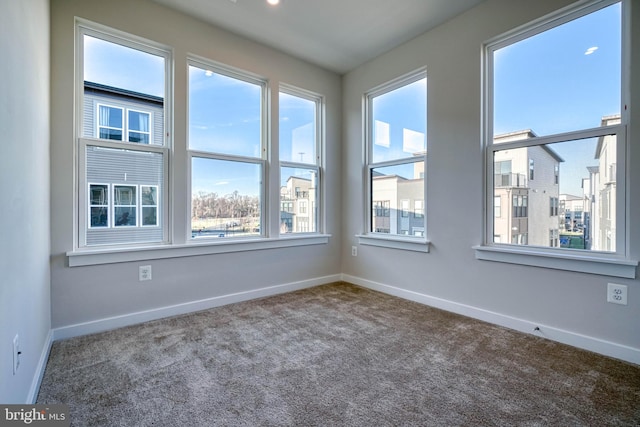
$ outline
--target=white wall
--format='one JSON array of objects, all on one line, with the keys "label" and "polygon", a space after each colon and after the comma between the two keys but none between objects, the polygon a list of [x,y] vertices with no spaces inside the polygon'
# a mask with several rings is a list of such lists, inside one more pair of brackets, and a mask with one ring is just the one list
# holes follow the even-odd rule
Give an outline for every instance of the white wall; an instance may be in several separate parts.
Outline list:
[{"label": "white wall", "polygon": [[[633,280],[476,260],[472,247],[483,242],[483,206],[481,135],[481,58],[483,41],[517,27],[571,3],[567,0],[488,0],[475,8],[350,72],[343,78],[343,211],[343,272],[349,280],[393,293],[533,332],[533,325],[542,325],[541,335],[590,348],[600,348],[640,362],[640,279]],[[355,235],[363,232],[362,114],[363,94],[368,90],[396,77],[426,65],[428,88],[427,232],[432,245],[428,254],[361,245],[357,257],[348,256],[350,247],[359,243]],[[636,45],[632,60],[632,112],[630,134],[630,165],[640,165],[640,80],[637,75],[640,65],[640,50]],[[640,208],[640,168],[631,166],[629,173],[631,226],[631,257],[640,259],[640,229],[638,223]],[[628,306],[621,306],[605,302],[607,281],[628,285]],[[633,1],[635,25],[633,39],[638,44],[640,32],[640,5]]]},{"label": "white wall", "polygon": [[[50,307],[49,236],[50,232],[49,207],[49,0],[32,0],[28,1],[0,0],[0,115],[0,252],[0,403],[23,403],[34,399],[44,358],[49,349]],[[22,355],[18,373],[13,375],[12,341],[18,333]]]},{"label": "white wall", "polygon": [[[340,243],[336,237],[331,238],[328,244],[302,247],[222,254],[70,268],[65,253],[73,249],[74,142],[73,138],[74,48],[74,16],[79,17],[161,43],[172,47],[175,63],[175,93],[174,144],[178,148],[172,160],[177,170],[184,171],[186,164],[184,150],[187,126],[186,120],[187,54],[192,53],[269,78],[271,92],[277,92],[279,81],[324,95],[326,99],[326,232],[335,236],[340,235],[340,196],[339,192],[341,108],[340,76],[178,13],[147,0],[140,0],[133,3],[127,0],[52,0],[52,190],[52,322],[54,329],[124,315],[245,292],[249,295],[258,288],[295,283],[307,284],[322,278],[340,273]],[[186,174],[177,173],[174,177],[176,207],[188,205]],[[187,208],[174,211],[175,230],[179,234],[187,222]],[[148,264],[153,267],[153,281],[138,282],[138,266]],[[271,130],[272,137],[278,134],[276,119]]]}]

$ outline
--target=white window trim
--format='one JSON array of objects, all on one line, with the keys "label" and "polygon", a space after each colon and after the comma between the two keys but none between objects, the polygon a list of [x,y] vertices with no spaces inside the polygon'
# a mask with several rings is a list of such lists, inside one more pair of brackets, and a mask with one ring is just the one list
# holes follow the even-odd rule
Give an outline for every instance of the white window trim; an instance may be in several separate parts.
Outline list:
[{"label": "white window trim", "polygon": [[[218,237],[206,237],[192,238],[192,232],[193,228],[191,215],[192,209],[192,163],[194,158],[200,158],[260,165],[261,171],[260,198],[260,235],[233,237],[225,237],[224,241],[239,241],[258,238],[267,238],[270,219],[268,210],[269,202],[269,186],[267,177],[269,173],[269,164],[267,160],[268,145],[267,130],[271,118],[267,107],[268,89],[268,81],[264,78],[255,74],[232,67],[199,56],[191,55],[187,57],[187,67],[194,67],[205,70],[244,82],[261,87],[260,104],[261,111],[260,148],[260,155],[255,157],[243,155],[194,150],[189,147],[189,137],[187,129],[186,152],[188,166],[186,176],[188,186],[187,193],[189,202],[186,207],[187,211],[187,226],[185,230],[185,237],[187,244],[197,244],[218,239]],[[189,117],[187,106],[187,118]]]},{"label": "white window trim", "polygon": [[[154,145],[153,136],[153,113],[150,111],[146,111],[133,108],[126,108],[125,113],[125,125],[126,133],[125,140],[130,143],[129,136],[131,132],[135,133],[144,134],[148,135],[149,143],[145,144],[141,142],[134,142],[137,144],[150,145]],[[145,132],[145,131],[134,130],[130,128],[129,112],[134,112],[148,115],[148,123],[149,131]]]},{"label": "white window trim", "polygon": [[[163,192],[158,197],[166,202],[158,211],[159,218],[169,218],[170,207],[169,188],[172,181],[169,168],[172,140],[172,124],[173,62],[171,49],[159,43],[80,18],[75,18],[76,54],[75,83],[76,87],[75,106],[76,125],[74,129],[74,167],[75,173],[73,248],[69,253],[97,250],[97,246],[86,246],[89,217],[82,211],[89,208],[88,194],[80,189],[87,186],[86,171],[86,148],[90,146],[146,152],[155,152],[163,155]],[[164,131],[162,145],[155,145],[151,138],[149,144],[133,143],[127,141],[126,116],[126,107],[100,103],[123,110],[123,141],[85,137],[83,125],[84,85],[84,42],[82,38],[86,35],[146,52],[165,58],[165,91],[163,111]],[[154,245],[165,245],[171,241],[171,225],[168,221],[163,227],[162,241]],[[113,250],[124,249],[134,245],[112,245]],[[153,116],[150,112],[150,131],[152,134]],[[109,218],[109,228],[113,228],[113,218]],[[110,200],[110,215],[112,215],[112,201]],[[99,129],[98,115],[95,129]]]},{"label": "white window trim", "polygon": [[[139,199],[140,221],[139,226],[142,228],[157,228],[161,227],[161,223],[160,206],[161,206],[159,189],[158,185],[141,184],[139,187]],[[142,199],[142,187],[156,188],[156,195],[157,199],[155,204],[151,205],[144,205]],[[143,207],[152,207],[156,209],[156,224],[150,225],[143,225]]]},{"label": "white window trim", "polygon": [[[88,229],[106,230],[111,228],[111,224],[112,220],[111,216],[111,193],[112,189],[109,183],[99,182],[87,182],[87,224]],[[91,226],[91,207],[107,207],[107,226]],[[91,185],[100,186],[106,186],[108,192],[106,200],[106,204],[96,205],[91,205]]]},{"label": "white window trim", "polygon": [[[363,185],[365,190],[363,199],[364,215],[363,221],[364,227],[363,233],[356,235],[360,244],[395,249],[428,253],[430,248],[430,242],[427,238],[427,214],[426,210],[427,200],[427,155],[416,157],[409,157],[405,158],[373,163],[372,156],[371,142],[373,137],[371,129],[373,121],[371,104],[371,100],[376,97],[403,87],[427,77],[426,68],[421,68],[375,87],[366,93],[363,98],[364,118],[363,122],[364,146]],[[422,225],[425,231],[423,237],[379,233],[372,231],[373,225],[372,220],[374,216],[371,183],[371,171],[376,168],[412,163],[416,163],[424,161],[425,169],[424,184]]]},{"label": "white window trim", "polygon": [[[124,107],[102,103],[96,103],[95,121],[96,127],[94,137],[100,140],[100,131],[103,127],[105,129],[116,130],[121,130],[123,138],[124,139],[119,141],[126,141],[126,128],[125,130],[126,122],[126,110]],[[100,124],[100,107],[106,107],[121,110],[123,128],[117,128]],[[118,140],[108,139],[111,141],[116,141]]]},{"label": "white window trim", "polygon": [[242,252],[303,246],[327,244],[331,235],[325,234],[306,234],[302,235],[288,235],[284,237],[272,238],[255,237],[242,240],[236,239],[224,240],[220,239],[214,242],[209,239],[204,239],[184,244],[150,245],[143,245],[113,248],[85,249],[66,252],[70,268],[74,267],[149,260],[175,258],[238,252]]},{"label": "white window trim", "polygon": [[[616,277],[635,278],[638,261],[629,258],[629,211],[626,168],[629,162],[629,144],[626,137],[626,130],[629,114],[625,109],[621,109],[621,124],[533,138],[509,143],[491,144],[493,136],[492,117],[493,106],[491,97],[493,92],[491,77],[493,75],[492,52],[496,50],[563,24],[574,18],[585,15],[618,2],[618,0],[607,0],[571,5],[555,13],[495,38],[484,44],[483,67],[485,78],[483,85],[484,109],[484,134],[485,148],[484,172],[485,176],[483,220],[485,230],[482,244],[474,246],[476,259],[603,275]],[[623,225],[624,232],[618,231],[616,253],[591,251],[587,252],[564,248],[549,248],[493,243],[493,190],[493,176],[491,164],[494,151],[572,140],[591,138],[612,134],[617,134],[618,152],[625,154],[625,162],[619,162],[617,173],[618,195],[617,224]],[[628,104],[628,76],[624,71],[628,60],[629,30],[624,18],[629,10],[627,0],[622,0],[623,15],[622,30],[622,59],[623,63],[622,100],[623,105]]]}]

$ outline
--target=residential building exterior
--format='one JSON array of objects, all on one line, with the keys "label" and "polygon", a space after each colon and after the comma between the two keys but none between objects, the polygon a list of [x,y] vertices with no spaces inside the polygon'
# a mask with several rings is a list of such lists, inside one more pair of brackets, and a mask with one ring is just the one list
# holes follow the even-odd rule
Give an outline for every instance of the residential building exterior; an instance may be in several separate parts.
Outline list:
[{"label": "residential building exterior", "polygon": [[[588,168],[590,185],[591,204],[590,208],[593,218],[590,225],[590,233],[592,237],[591,250],[608,251],[616,251],[616,201],[617,195],[616,190],[617,172],[616,146],[617,142],[615,134],[599,137],[594,158],[599,162],[597,167]],[[621,119],[619,115],[602,117],[602,126],[619,124]]]},{"label": "residential building exterior", "polygon": [[[559,247],[559,164],[564,160],[548,146],[534,146],[508,150],[495,151],[494,163],[494,243],[500,243],[554,247]],[[507,142],[529,138],[536,135],[530,129],[497,136],[494,143]]]},{"label": "residential building exterior", "polygon": [[311,174],[311,179],[293,176],[289,177],[285,185],[280,188],[280,212],[281,216],[280,233],[296,233],[315,232],[317,220],[317,175]]}]

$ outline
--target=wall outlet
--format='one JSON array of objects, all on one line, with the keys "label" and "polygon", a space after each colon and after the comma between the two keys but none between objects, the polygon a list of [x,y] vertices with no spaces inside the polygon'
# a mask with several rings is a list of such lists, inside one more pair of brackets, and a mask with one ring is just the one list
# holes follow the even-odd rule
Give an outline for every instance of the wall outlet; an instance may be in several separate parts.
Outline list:
[{"label": "wall outlet", "polygon": [[352,256],[356,257],[357,255],[357,246],[352,246],[352,250],[351,252]]},{"label": "wall outlet", "polygon": [[152,269],[151,265],[147,265],[145,266],[139,266],[139,281],[143,281],[152,280]]},{"label": "wall outlet", "polygon": [[616,284],[612,283],[608,283],[607,288],[607,301],[611,303],[619,304],[623,305],[627,305],[627,286],[625,285]]},{"label": "wall outlet", "polygon": [[17,375],[16,374],[20,365],[20,359],[21,353],[19,343],[19,336],[20,335],[16,334],[13,340],[13,375]]}]

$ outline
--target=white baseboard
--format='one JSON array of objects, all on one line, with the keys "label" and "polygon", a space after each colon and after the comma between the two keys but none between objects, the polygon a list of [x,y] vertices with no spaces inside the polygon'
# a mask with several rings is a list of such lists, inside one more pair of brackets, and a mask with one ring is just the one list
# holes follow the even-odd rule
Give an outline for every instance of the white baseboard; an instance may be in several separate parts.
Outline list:
[{"label": "white baseboard", "polygon": [[65,339],[105,331],[167,317],[185,314],[225,305],[284,293],[330,283],[342,280],[342,274],[335,274],[306,280],[252,290],[194,301],[163,307],[112,317],[56,328],[53,331],[53,340]]},{"label": "white baseboard", "polygon": [[360,286],[448,311],[526,333],[542,337],[565,344],[640,365],[640,349],[622,345],[592,337],[544,325],[467,305],[380,283],[350,275],[342,274],[342,280]]},{"label": "white baseboard", "polygon": [[41,354],[36,369],[29,392],[27,398],[27,404],[35,404],[46,367],[50,352],[53,341],[53,330],[49,330],[45,340]]}]

